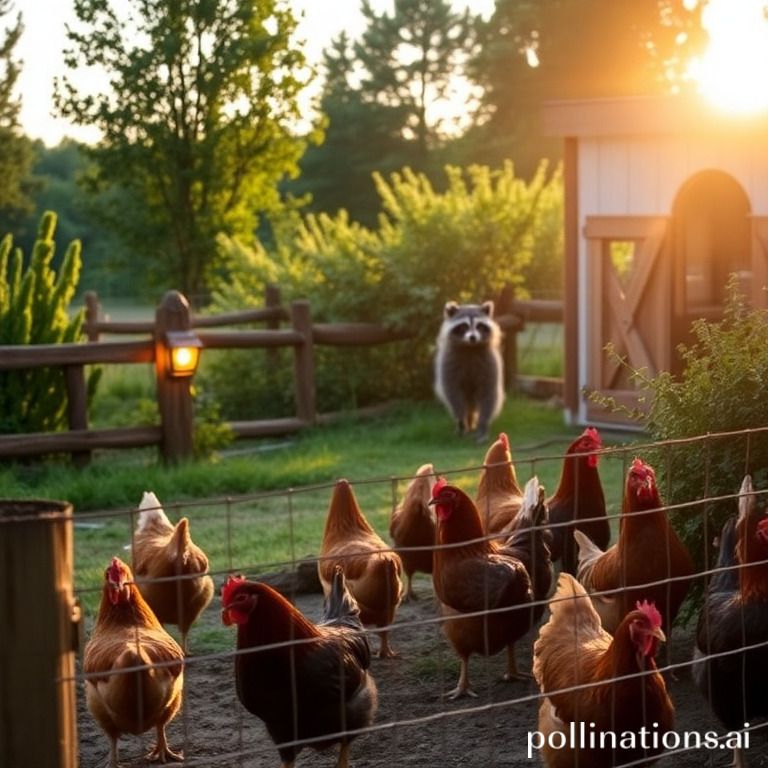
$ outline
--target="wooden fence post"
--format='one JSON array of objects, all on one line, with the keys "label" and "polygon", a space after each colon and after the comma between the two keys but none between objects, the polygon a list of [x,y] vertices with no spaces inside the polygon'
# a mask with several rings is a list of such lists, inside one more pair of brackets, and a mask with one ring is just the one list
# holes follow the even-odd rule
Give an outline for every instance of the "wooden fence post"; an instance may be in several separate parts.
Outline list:
[{"label": "wooden fence post", "polygon": [[311,314],[309,300],[296,300],[291,303],[291,319],[293,329],[304,337],[304,342],[295,346],[294,367],[296,414],[298,419],[309,425],[315,424],[316,418],[315,384],[314,371],[314,353]]},{"label": "wooden fence post", "polygon": [[95,342],[99,341],[99,332],[96,325],[100,315],[100,305],[98,299],[97,292],[88,290],[84,295],[85,307],[85,330],[89,342]]},{"label": "wooden fence post", "polygon": [[[81,365],[69,365],[64,367],[64,371],[67,393],[67,413],[69,430],[84,430],[88,428],[87,404],[87,389],[85,375],[85,367]],[[72,453],[72,459],[75,466],[82,468],[90,463],[91,457],[91,451],[77,451]]]},{"label": "wooden fence post", "polygon": [[0,500],[0,568],[4,581],[0,594],[0,625],[3,629],[3,647],[0,658],[0,765],[17,768],[76,768],[78,763],[76,717],[75,651],[77,634],[75,626],[80,614],[73,595],[73,535],[72,508],[69,503],[43,500]]},{"label": "wooden fence post", "polygon": [[191,326],[190,308],[187,300],[179,291],[171,290],[166,293],[156,310],[154,335],[157,396],[160,415],[162,437],[160,447],[162,458],[169,463],[175,463],[191,457],[193,453],[194,426],[193,421],[193,404],[190,378],[172,378],[169,374],[169,351],[166,338],[167,331],[180,331],[189,330]]},{"label": "wooden fence post", "polygon": [[[513,392],[517,389],[518,344],[517,335],[520,329],[519,327],[506,329],[502,350],[504,369],[504,384],[507,392]],[[505,283],[496,302],[495,315],[505,315],[511,313],[515,294],[514,286]]]},{"label": "wooden fence post", "polygon": [[[269,388],[273,388],[277,386],[277,373],[280,367],[280,350],[276,348],[270,348],[265,351],[266,367],[266,376]],[[281,292],[278,285],[270,283],[265,286],[265,308],[270,309],[280,308],[281,304]],[[269,318],[264,325],[267,330],[278,330],[280,327],[280,318]]]}]

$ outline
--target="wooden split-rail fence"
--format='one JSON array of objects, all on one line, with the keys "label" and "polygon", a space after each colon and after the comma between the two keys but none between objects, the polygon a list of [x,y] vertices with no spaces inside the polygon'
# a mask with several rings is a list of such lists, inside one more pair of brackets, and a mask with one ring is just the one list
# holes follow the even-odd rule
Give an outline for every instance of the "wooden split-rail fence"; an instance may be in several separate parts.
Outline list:
[{"label": "wooden split-rail fence", "polygon": [[[61,432],[0,435],[0,458],[17,458],[69,452],[76,464],[88,464],[92,450],[157,446],[164,460],[173,463],[191,456],[193,447],[194,417],[190,380],[169,377],[167,370],[167,331],[194,331],[205,349],[266,348],[292,347],[295,413],[293,417],[252,421],[235,421],[227,423],[236,439],[291,434],[314,424],[332,421],[338,414],[317,414],[315,396],[314,345],[367,346],[406,340],[410,334],[373,324],[357,323],[313,323],[309,301],[297,300],[283,307],[278,286],[267,286],[264,308],[207,316],[193,314],[185,297],[177,291],[168,291],[157,308],[153,322],[108,321],[102,318],[97,295],[91,291],[85,295],[86,315],[84,330],[89,343],[18,346],[0,346],[0,371],[57,366],[63,370],[67,394],[68,431]],[[156,392],[160,417],[158,425],[100,429],[89,427],[86,380],[86,365],[155,364]],[[511,301],[497,319],[506,332],[506,373],[508,385],[514,384],[517,376],[517,334],[527,321],[562,322],[562,307],[557,301]],[[262,330],[235,329],[230,326],[259,322],[265,324]],[[102,335],[124,334],[144,336],[125,340],[103,339]]]}]

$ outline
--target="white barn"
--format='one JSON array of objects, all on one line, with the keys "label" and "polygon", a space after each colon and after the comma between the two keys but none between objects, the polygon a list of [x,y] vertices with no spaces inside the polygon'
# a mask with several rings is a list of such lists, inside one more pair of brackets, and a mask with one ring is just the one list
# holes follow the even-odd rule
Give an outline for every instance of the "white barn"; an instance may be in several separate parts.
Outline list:
[{"label": "white barn", "polygon": [[754,306],[765,306],[768,275],[768,116],[741,118],[725,116],[695,97],[643,97],[547,103],[542,114],[544,133],[564,138],[565,216],[565,279],[564,312],[565,343],[564,398],[567,419],[574,424],[622,422],[623,417],[589,401],[587,392],[597,390],[615,397],[618,402],[634,405],[638,396],[623,367],[615,365],[604,349],[608,342],[636,368],[645,368],[652,376],[662,370],[679,371],[678,343],[689,340],[690,323],[697,318],[720,319],[725,287],[730,274],[735,272]]}]

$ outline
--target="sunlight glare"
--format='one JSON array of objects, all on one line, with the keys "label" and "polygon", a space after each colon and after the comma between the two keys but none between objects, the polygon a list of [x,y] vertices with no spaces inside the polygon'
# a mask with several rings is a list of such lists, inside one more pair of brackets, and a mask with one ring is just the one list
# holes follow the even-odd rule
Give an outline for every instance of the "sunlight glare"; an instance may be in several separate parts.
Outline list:
[{"label": "sunlight glare", "polygon": [[768,85],[765,75],[768,70],[768,22],[765,15],[764,0],[711,0],[702,11],[702,24],[709,34],[710,40],[702,58],[691,62],[689,74],[698,85],[700,91],[710,102],[727,111],[744,114],[768,111]]}]

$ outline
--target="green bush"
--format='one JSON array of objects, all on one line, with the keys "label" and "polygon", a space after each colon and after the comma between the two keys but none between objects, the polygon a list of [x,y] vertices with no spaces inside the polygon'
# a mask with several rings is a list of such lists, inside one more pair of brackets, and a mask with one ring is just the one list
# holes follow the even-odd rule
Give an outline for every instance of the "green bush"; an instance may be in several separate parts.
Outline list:
[{"label": "green bush", "polygon": [[[69,307],[77,286],[81,265],[81,244],[76,240],[70,243],[57,271],[52,265],[55,250],[54,235],[57,215],[47,211],[42,217],[29,262],[25,267],[22,250],[14,246],[10,233],[0,241],[0,345],[22,345],[71,343],[81,340],[83,311],[70,315]],[[54,367],[0,372],[0,432],[13,433],[52,432],[66,428],[66,389],[62,368]],[[89,389],[93,392],[98,376],[98,368],[89,375]]]},{"label": "green bush", "polygon": [[[374,176],[384,212],[375,230],[350,220],[347,213],[299,215],[291,210],[283,221],[273,222],[273,245],[221,240],[230,272],[214,292],[212,312],[262,305],[265,285],[273,281],[281,286],[285,303],[298,298],[309,299],[314,322],[372,322],[413,333],[408,341],[364,349],[320,349],[316,361],[318,408],[322,411],[356,407],[399,397],[431,397],[431,357],[446,300],[479,301],[498,296],[503,287],[512,285],[521,297],[530,290],[559,291],[562,250],[562,183],[559,170],[552,175],[544,162],[530,182],[516,177],[511,162],[496,171],[477,165],[464,170],[448,166],[446,191],[437,193],[426,176],[406,169],[387,178]],[[229,418],[255,418],[254,410],[264,406],[271,417],[277,404],[291,414],[293,405],[275,385],[276,374],[256,353],[246,360],[223,354],[205,370],[206,381]],[[233,409],[234,403],[242,403],[245,410]]]},{"label": "green bush", "polygon": [[[755,487],[764,488],[768,485],[768,432],[759,429],[768,426],[765,385],[768,380],[768,314],[763,310],[750,310],[737,291],[737,282],[733,277],[728,285],[724,319],[720,322],[696,321],[692,326],[694,344],[679,347],[684,363],[683,373],[677,378],[666,372],[650,378],[641,371],[634,371],[634,378],[645,392],[646,414],[635,413],[655,441],[674,441],[656,450],[653,459],[662,479],[665,502],[683,507],[671,511],[672,521],[694,559],[698,571],[712,567],[714,551],[711,545],[726,519],[738,510],[735,498],[716,499],[738,493],[744,474],[751,473]],[[702,584],[699,580],[694,587],[690,607],[693,611],[700,605]],[[737,434],[711,435],[724,432]]]}]

